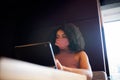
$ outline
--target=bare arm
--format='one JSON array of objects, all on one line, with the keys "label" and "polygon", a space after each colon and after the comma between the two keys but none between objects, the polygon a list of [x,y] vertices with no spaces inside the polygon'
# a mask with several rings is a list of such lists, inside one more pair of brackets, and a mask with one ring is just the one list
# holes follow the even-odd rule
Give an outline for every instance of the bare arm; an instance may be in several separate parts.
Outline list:
[{"label": "bare arm", "polygon": [[77,54],[79,55],[77,55],[79,59],[79,64],[80,68],[72,68],[61,65],[61,63],[57,60],[56,60],[58,68],[58,69],[62,69],[62,70],[76,73],[80,74],[85,75],[87,76],[87,80],[92,80],[92,75],[93,77],[91,67],[89,62],[87,54],[83,51],[79,53]]}]

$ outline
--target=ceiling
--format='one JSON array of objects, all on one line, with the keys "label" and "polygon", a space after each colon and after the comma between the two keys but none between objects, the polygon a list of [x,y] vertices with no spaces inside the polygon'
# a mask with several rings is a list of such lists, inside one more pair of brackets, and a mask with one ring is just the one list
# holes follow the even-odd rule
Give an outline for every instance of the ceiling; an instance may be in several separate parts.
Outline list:
[{"label": "ceiling", "polygon": [[114,2],[114,3],[103,5],[101,7],[102,19],[104,23],[116,21],[120,21],[120,2]]},{"label": "ceiling", "polygon": [[100,0],[101,6],[109,4],[117,3],[120,2],[120,0]]}]

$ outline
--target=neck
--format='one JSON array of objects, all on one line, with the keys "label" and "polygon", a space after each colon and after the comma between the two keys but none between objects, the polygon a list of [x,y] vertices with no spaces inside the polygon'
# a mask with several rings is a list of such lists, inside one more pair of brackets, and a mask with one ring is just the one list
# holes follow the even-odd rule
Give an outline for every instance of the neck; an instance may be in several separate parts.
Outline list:
[{"label": "neck", "polygon": [[60,49],[60,53],[71,53],[71,50],[69,49]]}]

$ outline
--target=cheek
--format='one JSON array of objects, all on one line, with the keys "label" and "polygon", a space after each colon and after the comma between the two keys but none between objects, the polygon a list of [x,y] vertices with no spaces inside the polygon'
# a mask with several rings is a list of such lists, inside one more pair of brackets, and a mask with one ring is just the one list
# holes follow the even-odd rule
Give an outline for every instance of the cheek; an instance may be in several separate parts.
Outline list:
[{"label": "cheek", "polygon": [[63,40],[65,41],[64,44],[69,45],[69,40],[67,39]]}]

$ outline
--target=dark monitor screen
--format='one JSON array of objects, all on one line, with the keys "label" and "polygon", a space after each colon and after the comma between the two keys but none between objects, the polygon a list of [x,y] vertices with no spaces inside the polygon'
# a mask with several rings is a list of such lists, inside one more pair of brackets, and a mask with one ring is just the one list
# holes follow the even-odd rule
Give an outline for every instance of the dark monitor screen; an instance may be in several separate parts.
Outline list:
[{"label": "dark monitor screen", "polygon": [[55,60],[53,50],[50,42],[42,42],[44,43],[39,43],[29,44],[25,45],[15,46],[15,58],[21,60],[37,64],[45,66],[55,66]]}]

